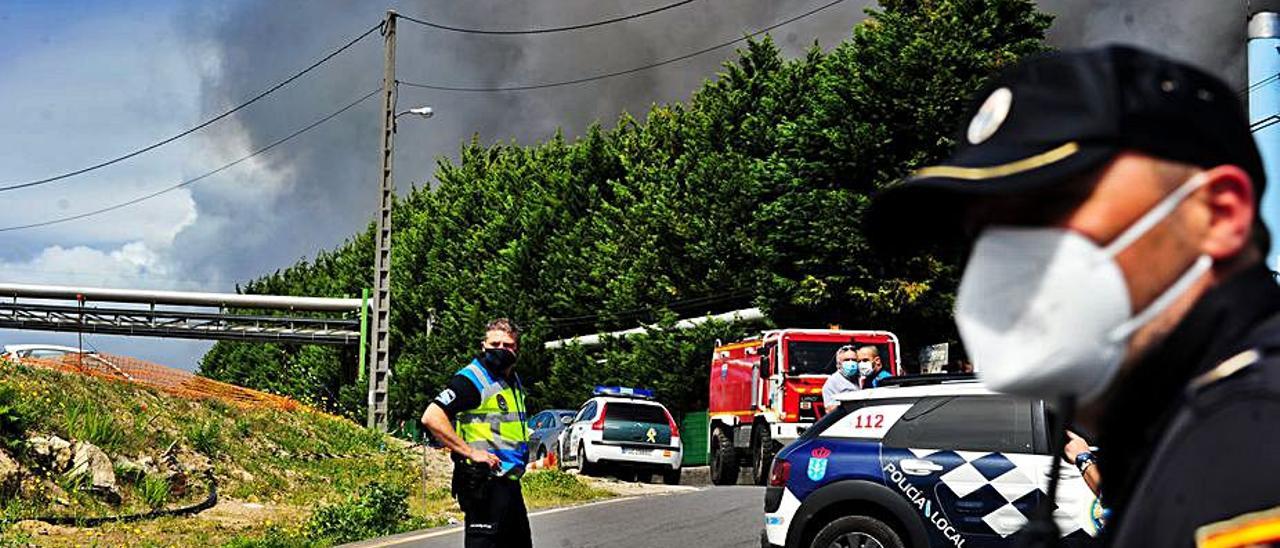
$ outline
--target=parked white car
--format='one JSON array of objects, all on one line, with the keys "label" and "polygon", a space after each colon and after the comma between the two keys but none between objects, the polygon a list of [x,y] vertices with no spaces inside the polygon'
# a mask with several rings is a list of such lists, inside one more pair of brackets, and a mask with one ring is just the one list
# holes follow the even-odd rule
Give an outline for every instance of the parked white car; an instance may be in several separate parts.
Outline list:
[{"label": "parked white car", "polygon": [[627,473],[635,473],[641,481],[646,481],[659,472],[666,484],[679,484],[681,476],[682,444],[677,426],[670,412],[660,403],[653,400],[652,393],[646,390],[617,387],[596,387],[595,396],[584,403],[560,439],[561,467],[578,467],[583,474],[593,474],[609,468]]},{"label": "parked white car", "polygon": [[[17,361],[25,358],[57,360],[67,355],[73,355],[81,353],[80,348],[64,346],[43,344],[16,344],[3,346],[3,352],[0,356],[11,361]],[[93,351],[84,351],[85,355],[97,354]]]}]

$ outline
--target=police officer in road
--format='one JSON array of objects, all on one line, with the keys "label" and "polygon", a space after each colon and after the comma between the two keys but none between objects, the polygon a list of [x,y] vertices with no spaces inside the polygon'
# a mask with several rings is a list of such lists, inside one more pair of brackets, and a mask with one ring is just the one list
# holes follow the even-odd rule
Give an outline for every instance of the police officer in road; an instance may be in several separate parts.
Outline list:
[{"label": "police officer in road", "polygon": [[1262,526],[1280,504],[1280,290],[1263,261],[1271,244],[1258,212],[1266,177],[1236,90],[1198,69],[1133,47],[1110,47],[1041,55],[1009,67],[986,88],[962,128],[954,154],[941,165],[923,168],[877,197],[866,224],[880,244],[933,243],[958,232],[969,253],[955,303],[956,324],[981,379],[996,391],[1080,404],[1074,425],[1097,441],[1103,498],[1112,513],[1102,535],[1114,546],[1191,546],[1198,542],[1221,546],[1246,537],[1262,545],[1275,538]]},{"label": "police officer in road", "polygon": [[530,527],[520,485],[528,455],[526,417],[523,389],[514,371],[518,349],[518,330],[509,319],[495,319],[487,325],[480,355],[455,374],[446,387],[427,408],[422,419],[424,426],[451,451],[455,466],[452,491],[465,515],[465,546],[469,548],[515,548],[532,546]]}]

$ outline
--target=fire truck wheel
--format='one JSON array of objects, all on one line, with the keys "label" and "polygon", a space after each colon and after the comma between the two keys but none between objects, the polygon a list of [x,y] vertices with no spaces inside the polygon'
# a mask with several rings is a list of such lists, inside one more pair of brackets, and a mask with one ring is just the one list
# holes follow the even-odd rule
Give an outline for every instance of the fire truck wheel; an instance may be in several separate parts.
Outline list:
[{"label": "fire truck wheel", "polygon": [[711,441],[711,455],[710,472],[712,483],[716,485],[733,485],[737,483],[739,471],[737,456],[731,441],[723,428],[715,428]]},{"label": "fire truck wheel", "polygon": [[754,430],[752,449],[753,481],[757,485],[765,485],[768,479],[772,462],[776,449],[768,424],[758,424]]}]

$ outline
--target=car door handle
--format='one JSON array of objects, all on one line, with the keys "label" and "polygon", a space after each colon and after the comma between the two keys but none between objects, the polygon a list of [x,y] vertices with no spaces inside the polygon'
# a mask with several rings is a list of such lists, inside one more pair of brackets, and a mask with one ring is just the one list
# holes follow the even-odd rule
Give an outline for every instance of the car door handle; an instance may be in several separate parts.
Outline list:
[{"label": "car door handle", "polygon": [[935,472],[941,471],[943,467],[930,461],[915,459],[905,459],[899,463],[899,467],[905,474],[916,476],[925,476],[930,475]]}]

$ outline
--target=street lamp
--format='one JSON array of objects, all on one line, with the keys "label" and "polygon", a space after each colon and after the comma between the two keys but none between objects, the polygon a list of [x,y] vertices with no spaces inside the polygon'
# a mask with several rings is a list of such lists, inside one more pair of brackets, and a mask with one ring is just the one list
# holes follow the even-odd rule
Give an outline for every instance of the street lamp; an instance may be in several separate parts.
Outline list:
[{"label": "street lamp", "polygon": [[392,124],[392,132],[396,131],[398,127],[398,120],[401,116],[408,115],[417,116],[426,119],[433,117],[434,111],[432,107],[428,106],[421,106],[408,109],[395,114]]},{"label": "street lamp", "polygon": [[395,115],[397,118],[404,115],[409,114],[415,115],[424,118],[431,118],[434,114],[433,108],[430,106],[419,106],[421,107],[412,108],[401,112]]}]

